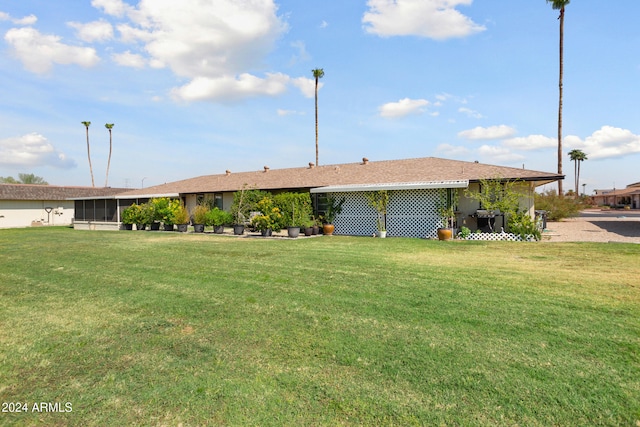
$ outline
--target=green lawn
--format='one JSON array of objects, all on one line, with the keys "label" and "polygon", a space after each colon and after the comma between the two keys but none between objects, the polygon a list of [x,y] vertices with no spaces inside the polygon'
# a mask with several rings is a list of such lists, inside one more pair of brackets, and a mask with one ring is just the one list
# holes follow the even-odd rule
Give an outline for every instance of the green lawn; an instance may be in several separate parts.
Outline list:
[{"label": "green lawn", "polygon": [[[58,228],[0,230],[0,400],[7,411],[10,402],[27,403],[27,412],[0,413],[0,425],[94,426],[155,425],[304,426],[381,425],[640,426],[640,245],[494,242],[443,242],[401,238],[383,239],[332,236],[307,239],[256,239],[159,232],[92,232]],[[55,412],[33,411],[43,401]]]}]

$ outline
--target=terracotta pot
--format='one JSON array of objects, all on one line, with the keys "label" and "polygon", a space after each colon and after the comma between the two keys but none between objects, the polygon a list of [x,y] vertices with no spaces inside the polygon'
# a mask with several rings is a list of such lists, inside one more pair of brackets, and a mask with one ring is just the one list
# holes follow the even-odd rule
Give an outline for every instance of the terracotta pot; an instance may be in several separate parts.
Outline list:
[{"label": "terracotta pot", "polygon": [[333,235],[334,229],[335,231],[335,226],[332,224],[324,224],[323,227],[323,234],[326,235]]},{"label": "terracotta pot", "polygon": [[451,228],[438,228],[437,231],[438,239],[441,240],[448,240],[452,239],[453,235],[453,229]]}]

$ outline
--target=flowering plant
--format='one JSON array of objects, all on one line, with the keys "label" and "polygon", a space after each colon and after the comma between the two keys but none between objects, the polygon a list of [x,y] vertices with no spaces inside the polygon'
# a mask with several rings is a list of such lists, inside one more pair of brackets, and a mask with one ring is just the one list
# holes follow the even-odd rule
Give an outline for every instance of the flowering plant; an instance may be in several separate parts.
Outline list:
[{"label": "flowering plant", "polygon": [[265,197],[258,202],[257,206],[260,211],[260,214],[254,216],[251,221],[253,226],[260,231],[268,230],[277,231],[281,231],[282,215],[279,208],[274,206],[272,200],[269,198]]}]

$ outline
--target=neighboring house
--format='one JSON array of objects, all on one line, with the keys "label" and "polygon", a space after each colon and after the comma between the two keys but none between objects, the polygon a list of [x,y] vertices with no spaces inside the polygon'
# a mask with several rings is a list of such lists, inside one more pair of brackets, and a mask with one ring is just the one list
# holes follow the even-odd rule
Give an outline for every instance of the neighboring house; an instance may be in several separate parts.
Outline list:
[{"label": "neighboring house", "polygon": [[621,189],[595,190],[595,194],[592,198],[597,206],[623,207],[628,206],[632,209],[640,209],[640,182],[636,183],[630,184],[625,188]]},{"label": "neighboring house", "polygon": [[10,228],[53,225],[71,225],[75,215],[74,209],[75,203],[70,199],[74,198],[103,197],[125,191],[128,189],[114,188],[72,187],[48,185],[16,184],[0,184],[0,228]]},{"label": "neighboring house", "polygon": [[143,203],[154,197],[169,197],[181,199],[190,210],[204,198],[212,199],[221,209],[229,209],[233,200],[233,193],[243,188],[267,190],[275,193],[283,191],[299,191],[310,192],[316,213],[323,211],[327,196],[345,199],[342,213],[335,219],[336,234],[359,235],[372,235],[376,228],[376,211],[367,204],[363,192],[381,189],[390,190],[390,201],[387,218],[387,236],[434,237],[440,222],[437,210],[440,189],[458,192],[458,225],[466,225],[473,229],[477,227],[476,220],[473,216],[480,207],[477,202],[463,197],[464,188],[478,189],[480,180],[496,178],[522,181],[523,196],[520,206],[534,216],[533,195],[535,187],[562,179],[562,175],[551,173],[429,157],[423,158],[371,162],[366,158],[357,163],[317,166],[310,163],[308,167],[280,169],[271,169],[266,166],[260,171],[235,173],[228,170],[223,174],[203,176],[121,193],[114,196],[110,203],[117,219],[104,222],[104,216],[94,209],[97,199],[76,200],[77,215],[74,223],[76,228],[119,228],[119,212],[133,203]]}]

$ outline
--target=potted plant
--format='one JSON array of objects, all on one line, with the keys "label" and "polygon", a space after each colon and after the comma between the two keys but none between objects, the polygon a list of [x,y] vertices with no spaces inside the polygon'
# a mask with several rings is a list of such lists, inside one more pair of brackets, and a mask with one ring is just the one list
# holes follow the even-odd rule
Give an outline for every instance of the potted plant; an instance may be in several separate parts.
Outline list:
[{"label": "potted plant", "polygon": [[160,228],[161,215],[158,213],[154,199],[152,199],[145,203],[144,212],[145,224],[149,224],[150,230],[155,231],[159,230]]},{"label": "potted plant", "polygon": [[327,198],[327,208],[323,218],[323,235],[332,235],[335,229],[335,227],[333,223],[337,215],[339,215],[342,211],[342,207],[345,199],[343,198],[339,201],[332,197]]},{"label": "potted plant", "polygon": [[159,230],[159,223],[162,222],[164,226],[164,231],[173,231],[174,227],[173,217],[176,206],[176,201],[179,207],[179,201],[171,199],[167,197],[152,198],[150,203],[153,207],[154,222],[152,223],[152,230],[156,228],[153,225],[157,222]]},{"label": "potted plant", "polygon": [[309,219],[303,223],[303,227],[302,227],[305,236],[309,236],[313,235],[313,229],[314,221],[311,219]]},{"label": "potted plant", "polygon": [[322,225],[322,223],[321,218],[313,216],[312,217],[312,235],[316,235],[319,234],[320,228]]},{"label": "potted plant", "polygon": [[438,240],[451,240],[455,234],[454,230],[456,219],[456,211],[455,213],[458,197],[457,189],[445,189],[443,188],[439,190],[438,212],[440,216],[441,226],[437,230]]},{"label": "potted plant", "polygon": [[194,230],[197,233],[203,233],[205,225],[207,221],[207,215],[210,210],[208,206],[200,204],[197,204],[193,210],[192,214]]},{"label": "potted plant", "polygon": [[282,216],[280,209],[276,206],[274,206],[272,199],[269,197],[265,197],[257,203],[258,214],[253,216],[251,222],[255,229],[261,232],[262,236],[271,236],[273,231],[277,232],[281,230]]},{"label": "potted plant", "polygon": [[300,228],[311,218],[311,199],[309,193],[297,193],[287,192],[278,194],[273,197],[274,205],[278,207],[282,215],[282,227],[287,227],[288,236],[294,238],[300,234]]},{"label": "potted plant", "polygon": [[209,211],[206,216],[205,225],[214,227],[214,233],[218,234],[222,234],[224,231],[224,226],[233,223],[233,216],[228,212],[220,209],[215,207]]},{"label": "potted plant", "polygon": [[173,223],[177,225],[178,232],[187,232],[188,226],[190,220],[189,213],[186,208],[183,204],[179,204],[173,212]]},{"label": "potted plant", "polygon": [[139,223],[140,215],[140,207],[134,203],[130,206],[126,208],[122,211],[121,217],[121,221],[123,225],[123,229],[128,230],[133,230],[133,224]]},{"label": "potted plant", "polygon": [[378,236],[382,238],[386,238],[386,219],[387,209],[389,201],[389,194],[387,190],[375,190],[377,191],[364,192],[365,196],[367,199],[370,206],[374,208],[377,212],[377,222]]}]

